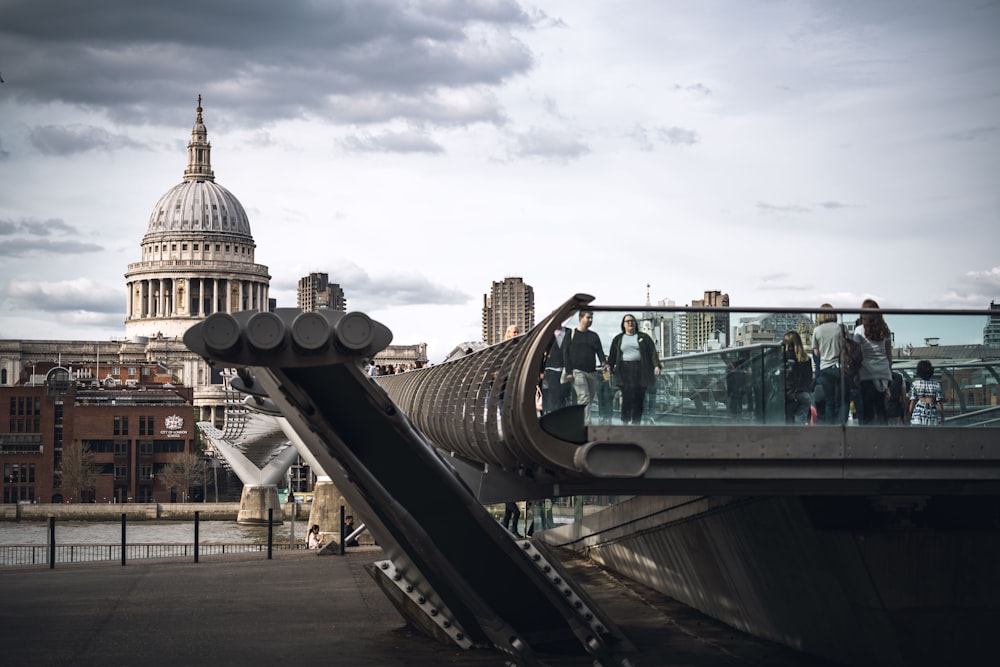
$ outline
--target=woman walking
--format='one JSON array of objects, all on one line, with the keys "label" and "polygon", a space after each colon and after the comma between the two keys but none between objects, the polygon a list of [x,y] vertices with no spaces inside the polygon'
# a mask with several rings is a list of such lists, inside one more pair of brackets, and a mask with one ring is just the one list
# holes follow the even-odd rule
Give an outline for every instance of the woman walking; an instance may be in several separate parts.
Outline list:
[{"label": "woman walking", "polygon": [[621,325],[622,332],[613,339],[608,357],[608,364],[614,376],[615,384],[621,388],[622,399],[621,410],[621,419],[623,424],[641,424],[647,388],[655,385],[655,377],[660,374],[662,367],[653,339],[646,334],[638,331],[636,318],[631,314],[626,314],[623,318]]}]

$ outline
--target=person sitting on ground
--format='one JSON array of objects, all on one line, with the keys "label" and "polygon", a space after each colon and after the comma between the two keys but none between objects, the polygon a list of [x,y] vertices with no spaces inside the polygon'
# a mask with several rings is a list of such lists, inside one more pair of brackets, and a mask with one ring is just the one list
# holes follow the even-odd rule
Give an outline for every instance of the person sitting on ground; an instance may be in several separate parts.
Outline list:
[{"label": "person sitting on ground", "polygon": [[354,547],[358,546],[358,542],[356,538],[348,538],[355,530],[354,521],[354,517],[351,515],[347,515],[344,520],[344,524],[342,528],[342,539],[345,547]]},{"label": "person sitting on ground", "polygon": [[323,539],[320,533],[319,525],[313,524],[309,531],[307,539],[307,547],[311,550],[320,550],[323,546]]}]

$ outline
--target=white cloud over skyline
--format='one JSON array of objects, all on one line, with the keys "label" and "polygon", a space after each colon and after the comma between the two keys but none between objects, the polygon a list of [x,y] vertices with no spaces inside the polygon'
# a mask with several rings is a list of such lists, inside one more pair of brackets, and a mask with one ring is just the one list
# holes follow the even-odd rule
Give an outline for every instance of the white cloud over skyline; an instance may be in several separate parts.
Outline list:
[{"label": "white cloud over skyline", "polygon": [[514,274],[534,286],[539,317],[576,292],[594,293],[599,304],[643,304],[646,293],[683,304],[717,288],[738,306],[856,306],[868,295],[891,308],[983,308],[1000,297],[1000,194],[995,184],[1000,156],[1000,3],[980,0],[858,2],[813,0],[677,2],[470,1],[264,2],[259,0],[155,3],[0,0],[0,338],[104,338],[124,335],[126,265],[140,259],[140,243],[157,198],[181,180],[197,96],[202,94],[216,180],[240,198],[249,215],[259,263],[269,266],[278,306],[294,306],[297,278],[317,270],[344,286],[350,308],[362,310],[391,327],[397,343],[427,342],[436,361],[461,341],[479,339],[482,298],[492,282]]}]

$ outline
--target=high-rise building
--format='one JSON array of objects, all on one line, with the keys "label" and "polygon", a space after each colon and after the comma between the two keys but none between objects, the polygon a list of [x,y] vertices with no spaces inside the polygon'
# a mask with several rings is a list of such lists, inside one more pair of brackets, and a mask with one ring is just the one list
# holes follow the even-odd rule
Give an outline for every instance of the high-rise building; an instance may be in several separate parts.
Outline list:
[{"label": "high-rise building", "polygon": [[[703,351],[712,347],[728,347],[730,316],[728,312],[692,312],[686,314],[686,329],[684,333],[685,340],[683,346],[684,351],[689,352]],[[728,308],[730,304],[729,295],[716,291],[704,291],[704,299],[691,301],[691,307],[712,308]]]},{"label": "high-rise building", "polygon": [[989,307],[990,311],[995,311],[995,315],[991,312],[987,323],[983,331],[983,344],[989,346],[996,346],[1000,347],[1000,305],[991,300]]},{"label": "high-rise building", "polygon": [[298,283],[297,296],[298,307],[304,311],[314,311],[320,308],[324,307],[340,311],[346,311],[346,298],[343,290],[339,284],[329,282],[328,273],[312,273],[301,278]]},{"label": "high-rise building", "polygon": [[515,324],[522,334],[535,326],[535,312],[533,288],[525,283],[521,277],[506,277],[502,282],[493,282],[490,293],[483,296],[482,326],[483,340],[488,346],[502,341],[507,327]]}]

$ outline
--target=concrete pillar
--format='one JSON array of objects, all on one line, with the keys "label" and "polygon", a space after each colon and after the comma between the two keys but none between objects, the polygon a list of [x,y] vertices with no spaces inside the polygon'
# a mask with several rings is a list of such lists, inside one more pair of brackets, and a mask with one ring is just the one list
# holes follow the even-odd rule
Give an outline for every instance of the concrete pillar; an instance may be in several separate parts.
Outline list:
[{"label": "concrete pillar", "polygon": [[265,485],[257,486],[245,485],[242,491],[240,506],[237,519],[237,524],[266,525],[268,520],[268,509],[273,509],[273,519],[274,525],[282,524],[282,509],[279,499],[276,485]]},{"label": "concrete pillar", "polygon": [[[347,506],[346,500],[328,477],[319,476],[313,490],[314,495],[309,515],[309,527],[318,523],[321,532],[337,534],[339,540],[340,523],[340,516],[339,511],[341,505]],[[351,514],[349,506],[344,513]]]}]

